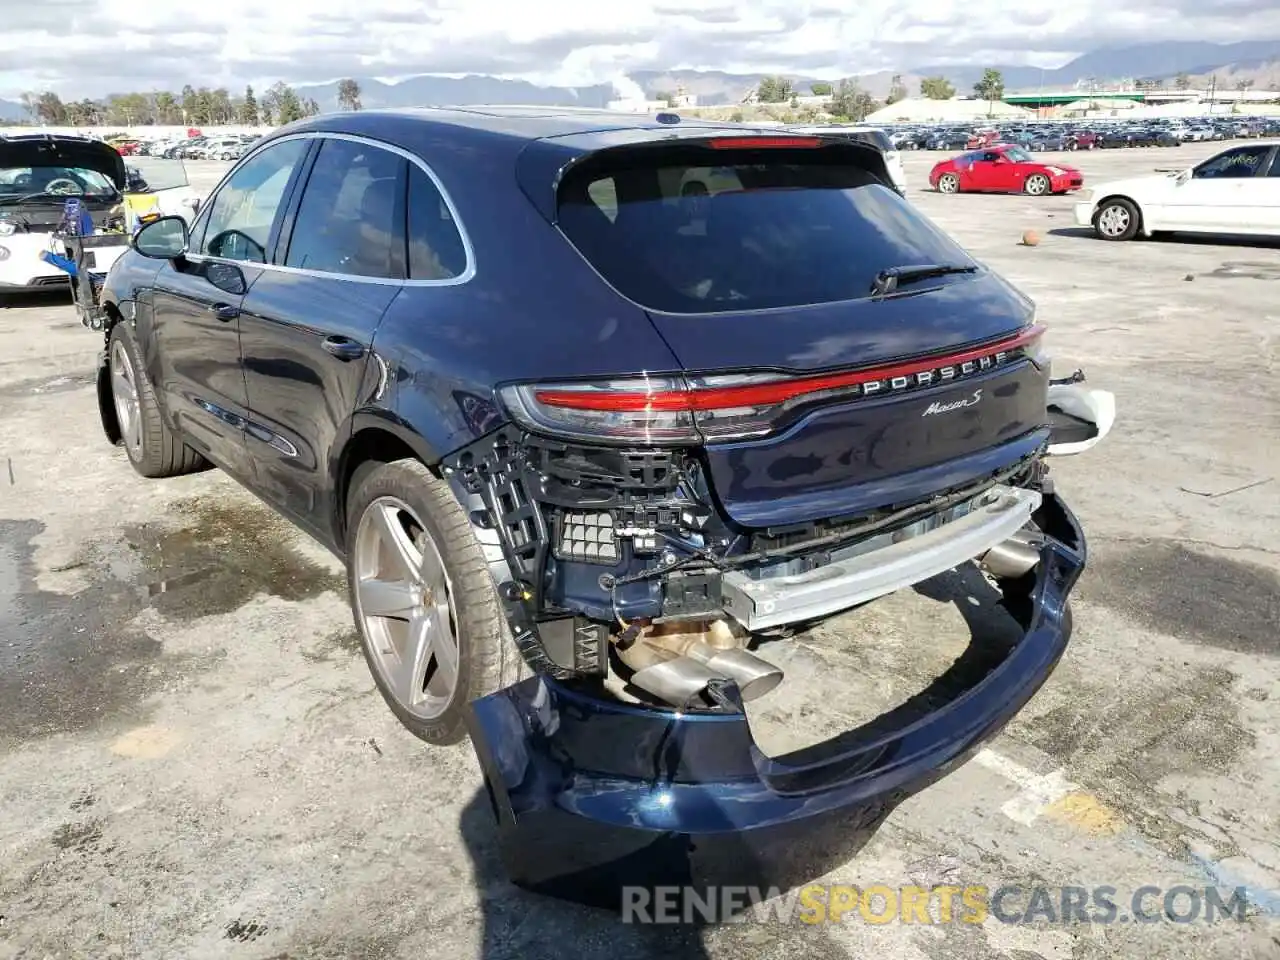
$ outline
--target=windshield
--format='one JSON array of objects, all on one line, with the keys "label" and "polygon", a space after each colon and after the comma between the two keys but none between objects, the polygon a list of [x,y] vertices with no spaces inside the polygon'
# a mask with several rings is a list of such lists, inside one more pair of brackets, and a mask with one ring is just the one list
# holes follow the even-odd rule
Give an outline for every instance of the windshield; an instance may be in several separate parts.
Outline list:
[{"label": "windshield", "polygon": [[805,150],[769,150],[776,158],[761,163],[761,151],[725,152],[715,167],[660,159],[618,161],[615,169],[597,169],[567,179],[560,192],[559,224],[566,237],[620,293],[647,308],[675,314],[788,307],[865,298],[881,270],[906,264],[972,264],[972,260],[946,235],[864,167],[807,155]]},{"label": "windshield", "polygon": [[118,197],[118,193],[109,179],[98,171],[75,167],[39,166],[35,167],[12,167],[0,168],[0,200],[28,196],[82,197],[89,199],[111,200]]},{"label": "windshield", "polygon": [[1029,152],[1020,148],[1011,148],[1004,151],[1006,158],[1014,162],[1030,162],[1034,159]]}]

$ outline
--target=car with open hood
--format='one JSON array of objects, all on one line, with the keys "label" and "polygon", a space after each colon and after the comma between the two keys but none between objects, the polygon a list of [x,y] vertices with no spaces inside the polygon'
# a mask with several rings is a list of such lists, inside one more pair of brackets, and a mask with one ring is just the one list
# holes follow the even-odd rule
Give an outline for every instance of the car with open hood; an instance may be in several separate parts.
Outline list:
[{"label": "car with open hood", "polygon": [[1099,238],[1114,242],[1175,232],[1271,237],[1280,237],[1280,141],[1257,141],[1225,149],[1192,167],[1179,170],[1158,171],[1153,174],[1099,184],[1075,204],[1075,222],[1081,227],[1092,227]]},{"label": "car with open hood", "polygon": [[[228,173],[192,224],[164,217],[141,228],[104,283],[105,336],[98,377],[101,425],[140,475],[160,479],[217,465],[317,539],[346,563],[352,613],[377,690],[404,727],[432,745],[473,740],[514,878],[537,888],[611,864],[666,837],[676,858],[713,850],[718,836],[812,826],[829,813],[849,822],[935,780],[1003,726],[1048,678],[1070,638],[1069,594],[1086,561],[1085,535],[1050,476],[1049,458],[1090,448],[1112,425],[1110,396],[1066,377],[1053,382],[1033,302],[966,252],[897,192],[881,149],[855,140],[700,121],[552,107],[359,111],[300,120],[260,140]],[[973,561],[999,586],[1023,637],[973,683],[906,722],[902,716],[794,755],[768,757],[755,745],[744,707],[790,681],[768,656],[798,628]]]},{"label": "car with open hood", "polygon": [[120,236],[119,244],[95,246],[91,268],[104,272],[127,247],[129,231],[142,219],[170,214],[190,219],[199,205],[199,196],[189,184],[180,162],[144,157],[123,157],[114,147],[102,141],[76,136],[32,134],[0,137],[0,294],[65,285],[69,275],[55,263],[68,255],[63,238],[68,232]]},{"label": "car with open hood", "polygon": [[983,147],[940,162],[932,168],[929,177],[930,186],[941,193],[952,194],[967,192],[998,193],[1025,193],[1036,197],[1065,193],[1083,188],[1083,174],[1074,167],[1064,164],[1038,161],[1026,147],[1015,144],[996,144]]}]

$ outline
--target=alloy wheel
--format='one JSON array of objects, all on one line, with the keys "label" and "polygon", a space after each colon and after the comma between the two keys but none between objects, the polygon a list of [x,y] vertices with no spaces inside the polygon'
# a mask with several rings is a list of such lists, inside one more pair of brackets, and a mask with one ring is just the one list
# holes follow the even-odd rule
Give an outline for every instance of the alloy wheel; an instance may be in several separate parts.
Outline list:
[{"label": "alloy wheel", "polygon": [[142,440],[141,415],[136,378],[132,363],[122,340],[116,340],[112,346],[110,357],[110,374],[112,395],[122,438],[131,456],[136,460],[141,451]]},{"label": "alloy wheel", "polygon": [[1026,187],[1028,193],[1037,196],[1042,195],[1047,192],[1049,185],[1047,178],[1041,175],[1034,175],[1027,180]]},{"label": "alloy wheel", "polygon": [[956,193],[958,189],[958,180],[953,174],[945,174],[939,179],[938,186],[939,192],[948,194]]},{"label": "alloy wheel", "polygon": [[1123,235],[1130,225],[1131,219],[1128,210],[1119,205],[1109,205],[1098,214],[1098,229],[1106,237],[1117,237]]},{"label": "alloy wheel", "polygon": [[440,553],[421,521],[407,504],[394,497],[380,497],[371,503],[359,520],[353,558],[356,588],[353,599],[371,661],[401,708],[421,720],[436,719],[452,704],[458,685],[459,644],[451,584]]}]

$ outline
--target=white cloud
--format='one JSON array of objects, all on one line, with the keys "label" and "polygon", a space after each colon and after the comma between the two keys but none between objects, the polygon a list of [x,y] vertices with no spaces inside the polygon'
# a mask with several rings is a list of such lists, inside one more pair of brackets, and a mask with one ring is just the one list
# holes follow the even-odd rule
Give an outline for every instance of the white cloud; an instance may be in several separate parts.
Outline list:
[{"label": "white cloud", "polygon": [[48,87],[76,97],[124,89],[228,85],[284,79],[301,84],[344,76],[401,76],[413,73],[486,72],[566,86],[606,82],[634,69],[699,68],[747,72],[781,70],[828,78],[854,73],[964,60],[1052,66],[1101,43],[1132,43],[1164,39],[1230,41],[1280,35],[1280,5],[1273,0],[1087,0],[1053,6],[1006,0],[977,4],[964,0],[739,0],[634,0],[609,3],[587,0],[308,0],[295,4],[240,0],[176,4],[130,0],[0,0],[0,97]]}]

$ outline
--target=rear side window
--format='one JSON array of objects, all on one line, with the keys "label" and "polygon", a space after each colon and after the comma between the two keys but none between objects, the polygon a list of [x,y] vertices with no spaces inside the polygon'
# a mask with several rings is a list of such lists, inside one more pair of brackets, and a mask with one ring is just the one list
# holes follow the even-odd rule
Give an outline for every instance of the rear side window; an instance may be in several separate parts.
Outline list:
[{"label": "rear side window", "polygon": [[[566,237],[607,281],[625,296],[650,310],[677,313],[742,311],[834,302],[867,297],[876,274],[889,267],[919,264],[972,265],[972,261],[956,243],[877,177],[848,157],[848,147],[731,152],[678,148],[656,155],[638,150],[603,163],[587,162],[560,187],[559,224]],[[680,162],[667,160],[679,150]],[[714,155],[714,167],[704,158]]]},{"label": "rear side window", "polygon": [[409,180],[408,221],[409,255],[409,275],[411,279],[430,280],[452,279],[464,274],[467,264],[466,249],[459,230],[448,205],[433,181],[420,167],[410,164]]},{"label": "rear side window", "polygon": [[401,280],[404,276],[403,202],[407,161],[395,154],[369,144],[325,138],[309,175],[290,237],[285,266],[352,276]]}]

